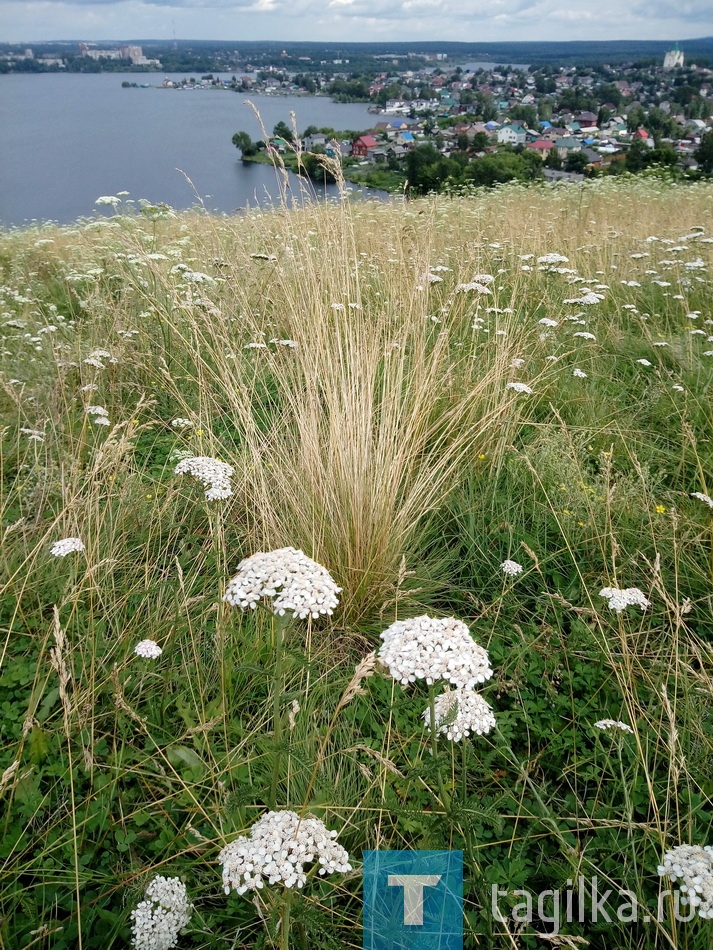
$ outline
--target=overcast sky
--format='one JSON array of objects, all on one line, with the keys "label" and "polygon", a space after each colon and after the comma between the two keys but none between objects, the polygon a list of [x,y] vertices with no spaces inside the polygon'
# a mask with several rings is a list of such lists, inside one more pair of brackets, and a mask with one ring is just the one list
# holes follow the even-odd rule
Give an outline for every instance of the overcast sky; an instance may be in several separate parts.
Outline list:
[{"label": "overcast sky", "polygon": [[60,39],[96,40],[142,38],[171,39],[175,33],[177,39],[376,41],[451,40],[477,42],[539,40],[650,39],[681,40],[713,34],[713,0],[97,0],[0,0],[0,41],[21,42]]}]

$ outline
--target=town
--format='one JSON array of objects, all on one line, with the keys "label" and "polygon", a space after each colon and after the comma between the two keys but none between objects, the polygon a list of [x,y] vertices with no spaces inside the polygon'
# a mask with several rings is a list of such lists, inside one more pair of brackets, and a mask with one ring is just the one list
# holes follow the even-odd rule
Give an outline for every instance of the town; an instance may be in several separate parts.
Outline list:
[{"label": "town", "polygon": [[[318,180],[329,172],[310,156],[340,157],[347,178],[396,192],[406,183],[417,193],[543,177],[551,180],[665,168],[681,177],[713,173],[713,68],[686,64],[684,51],[677,48],[667,51],[661,63],[579,67],[449,66],[443,61],[416,70],[395,68],[366,76],[345,72],[329,77],[303,73],[289,74],[274,66],[226,83],[245,92],[274,95],[327,94],[341,101],[369,101],[378,117],[371,128],[344,137],[334,130],[310,128],[299,136],[282,121],[267,144]],[[242,133],[233,140],[248,161],[260,155],[260,147]],[[224,83],[206,76],[200,83],[209,87]],[[296,138],[302,154],[294,158]]]},{"label": "town", "polygon": [[[338,102],[367,102],[375,116],[372,127],[350,131],[325,128],[291,129],[285,121],[267,143],[253,142],[241,131],[232,137],[246,161],[268,161],[278,152],[287,166],[320,181],[333,177],[321,156],[340,159],[346,179],[399,193],[407,182],[414,193],[463,189],[513,180],[558,179],[644,171],[653,167],[682,178],[713,174],[713,41],[691,41],[695,60],[678,46],[629,60],[602,61],[607,44],[592,44],[580,63],[557,63],[553,44],[510,44],[510,51],[538,59],[538,63],[505,65],[471,61],[477,44],[433,44],[433,49],[395,44],[392,49],[371,44],[352,44],[341,49],[300,44],[249,46],[232,49],[180,44],[152,47],[148,57],[140,44],[67,44],[38,49],[0,48],[0,67],[5,71],[46,71],[187,72],[183,77],[165,77],[160,86],[181,91],[230,91],[251,96],[327,96]],[[213,69],[190,76],[187,71],[190,64]],[[124,87],[150,86],[136,79],[122,81]]]}]

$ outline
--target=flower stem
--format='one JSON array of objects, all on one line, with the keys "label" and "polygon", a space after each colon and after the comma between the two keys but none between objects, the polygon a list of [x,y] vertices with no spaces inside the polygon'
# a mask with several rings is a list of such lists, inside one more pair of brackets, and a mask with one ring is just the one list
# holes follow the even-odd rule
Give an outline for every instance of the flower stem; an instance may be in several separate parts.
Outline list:
[{"label": "flower stem", "polygon": [[440,764],[438,757],[437,742],[436,714],[435,709],[435,685],[429,685],[429,697],[430,723],[432,758],[436,771],[438,783],[439,794],[443,808],[448,811],[450,804],[450,799],[445,789]]},{"label": "flower stem", "polygon": [[289,942],[290,920],[291,905],[292,893],[291,889],[286,887],[284,890],[282,912],[280,926],[280,939],[279,944],[280,950],[289,950]]},{"label": "flower stem", "polygon": [[273,688],[273,735],[275,747],[269,801],[270,808],[276,808],[277,788],[280,770],[281,758],[282,726],[281,703],[284,692],[283,649],[284,633],[287,622],[286,616],[276,616],[273,621],[273,628],[275,644],[275,666]]}]

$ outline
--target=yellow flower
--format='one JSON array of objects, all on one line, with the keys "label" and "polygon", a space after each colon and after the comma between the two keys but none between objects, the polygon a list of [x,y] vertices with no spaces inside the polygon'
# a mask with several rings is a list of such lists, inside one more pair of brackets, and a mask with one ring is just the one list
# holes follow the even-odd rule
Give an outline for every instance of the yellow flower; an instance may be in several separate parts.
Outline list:
[{"label": "yellow flower", "polygon": [[658,504],[655,509],[657,513],[661,514],[665,513],[667,509],[664,505],[660,504]]},{"label": "yellow flower", "polygon": [[478,456],[478,460],[485,460],[487,457],[488,456],[484,453],[480,453]]},{"label": "yellow flower", "polygon": [[201,436],[204,434],[204,430],[201,428],[199,428],[195,430],[195,431],[197,435]]}]

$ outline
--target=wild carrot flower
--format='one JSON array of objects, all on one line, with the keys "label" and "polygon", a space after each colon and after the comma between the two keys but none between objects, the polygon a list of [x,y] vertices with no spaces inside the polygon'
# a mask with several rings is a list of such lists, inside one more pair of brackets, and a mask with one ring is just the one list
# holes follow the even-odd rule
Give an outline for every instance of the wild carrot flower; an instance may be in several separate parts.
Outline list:
[{"label": "wild carrot flower", "polygon": [[691,497],[698,499],[708,505],[709,507],[713,508],[713,498],[706,494],[699,492],[691,492]]},{"label": "wild carrot flower", "polygon": [[575,368],[572,373],[573,377],[580,378],[587,378],[588,374],[579,368]]},{"label": "wild carrot flower", "polygon": [[652,363],[648,360],[644,358],[642,358],[636,360],[637,363],[643,366],[648,367],[652,366]]},{"label": "wild carrot flower", "polygon": [[595,727],[605,731],[616,729],[623,732],[632,733],[634,731],[631,726],[621,721],[617,721],[609,719],[604,719],[593,723]]},{"label": "wild carrot flower", "polygon": [[241,561],[236,574],[228,583],[223,600],[242,609],[255,608],[263,597],[274,598],[272,609],[275,614],[282,616],[288,611],[292,611],[294,617],[304,618],[331,615],[339,602],[338,595],[341,591],[327,570],[302,552],[291,547],[287,547],[270,552],[259,552]]},{"label": "wild carrot flower", "polygon": [[229,480],[234,473],[234,468],[230,465],[210,457],[200,457],[191,456],[179,462],[174,470],[176,474],[190,474],[197,478],[206,488],[205,497],[210,500],[223,499],[233,495]]},{"label": "wild carrot flower", "polygon": [[667,876],[674,883],[679,879],[682,883],[680,889],[686,896],[681,899],[682,904],[690,904],[701,918],[713,919],[713,846],[680,845],[666,852],[662,865],[658,866],[659,876]]},{"label": "wild carrot flower", "polygon": [[514,576],[523,572],[523,566],[514,560],[507,559],[499,565],[503,573],[507,575]]},{"label": "wild carrot flower", "polygon": [[338,832],[328,830],[320,820],[309,815],[301,818],[293,811],[269,811],[251,827],[249,836],[241,836],[222,849],[217,860],[222,866],[223,887],[227,895],[233,889],[239,894],[262,888],[266,882],[271,885],[278,884],[287,887],[303,887],[306,881],[305,865],[319,864],[319,874],[345,873],[351,870],[348,852],[335,841]]},{"label": "wild carrot flower", "polygon": [[179,934],[189,923],[193,908],[188,898],[185,885],[177,878],[170,878],[159,875],[154,878],[146,889],[146,899],[140,902],[131,914],[132,926],[132,946],[138,950],[170,950],[177,945]]},{"label": "wild carrot flower", "polygon": [[154,641],[150,639],[139,641],[134,648],[134,653],[141,657],[149,659],[156,659],[162,655],[162,648]]},{"label": "wild carrot flower", "polygon": [[521,382],[508,382],[505,388],[512,390],[517,393],[522,394],[532,394],[533,390],[527,385]]},{"label": "wild carrot flower", "polygon": [[379,659],[388,669],[391,676],[404,686],[423,678],[429,685],[442,678],[458,687],[473,688],[476,684],[484,682],[493,675],[487,651],[474,641],[466,624],[454,618],[430,618],[426,615],[393,623],[380,635],[384,642],[378,652]]},{"label": "wild carrot flower", "polygon": [[180,429],[191,427],[193,424],[191,420],[186,418],[179,417],[172,420],[170,424],[173,428]]},{"label": "wild carrot flower", "polygon": [[50,554],[55,557],[64,557],[68,554],[74,552],[85,552],[85,546],[80,538],[70,537],[55,542],[50,550]]},{"label": "wild carrot flower", "polygon": [[620,613],[630,605],[641,607],[642,611],[650,606],[650,602],[639,588],[635,588],[619,589],[611,587],[606,587],[600,591],[600,596],[608,599],[610,609]]},{"label": "wild carrot flower", "polygon": [[[497,724],[491,707],[481,695],[471,689],[460,688],[455,690],[447,690],[435,698],[435,720],[437,733],[453,741],[457,741],[472,734],[482,735],[491,731]],[[423,712],[423,719],[430,725],[430,707]]]}]

